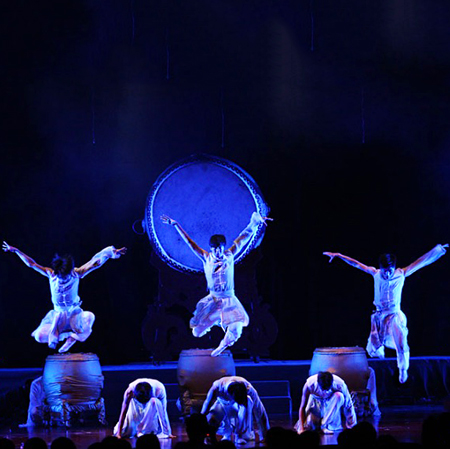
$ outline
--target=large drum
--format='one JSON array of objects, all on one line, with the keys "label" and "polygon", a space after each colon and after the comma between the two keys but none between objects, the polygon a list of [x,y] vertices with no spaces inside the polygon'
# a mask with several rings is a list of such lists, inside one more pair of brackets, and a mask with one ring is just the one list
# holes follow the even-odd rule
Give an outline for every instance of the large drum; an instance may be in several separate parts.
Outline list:
[{"label": "large drum", "polygon": [[103,376],[99,360],[97,355],[88,353],[69,354],[65,354],[51,355],[47,357],[43,375],[43,384],[47,403],[51,406],[58,406],[65,402],[72,405],[97,401],[100,397],[103,386]]},{"label": "large drum", "polygon": [[[222,234],[226,236],[227,246],[231,246],[232,242],[247,225],[253,212],[258,211],[263,216],[267,215],[269,210],[255,181],[241,168],[228,160],[208,155],[195,155],[176,163],[163,172],[153,186],[148,196],[145,217],[143,223],[156,253],[169,265],[181,271],[190,272],[203,272],[202,261],[195,255],[172,227],[162,223],[160,216],[165,214],[177,221],[202,248],[209,250],[209,238],[215,234]],[[264,227],[262,224],[251,240],[235,257],[235,262],[239,262],[248,252],[259,244],[264,234]]]},{"label": "large drum", "polygon": [[217,357],[211,357],[211,349],[190,349],[181,351],[178,362],[177,375],[181,395],[180,400],[183,415],[188,415],[194,411],[200,412],[201,408],[206,396],[214,381],[226,376],[234,376],[236,373],[234,360],[230,351],[226,350]]},{"label": "large drum", "polygon": [[330,347],[326,348],[318,348],[314,351],[309,374],[312,375],[316,374],[320,371],[328,371],[341,377],[346,383],[350,391],[361,391],[366,389],[370,373],[365,350],[359,347]]},{"label": "large drum", "polygon": [[45,396],[45,403],[42,409],[44,423],[51,426],[73,426],[90,424],[95,425],[106,425],[104,400],[101,396],[101,391],[103,387],[103,377],[99,359],[95,354],[87,353],[71,354],[52,355],[47,357],[42,379]]}]

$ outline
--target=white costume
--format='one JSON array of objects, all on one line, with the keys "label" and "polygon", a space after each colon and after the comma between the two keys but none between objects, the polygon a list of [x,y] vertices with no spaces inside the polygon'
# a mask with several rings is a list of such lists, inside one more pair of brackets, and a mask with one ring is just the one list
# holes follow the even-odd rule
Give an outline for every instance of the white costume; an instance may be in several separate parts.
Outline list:
[{"label": "white costume", "polygon": [[405,314],[400,310],[401,296],[405,278],[421,268],[432,263],[445,254],[446,250],[442,245],[437,245],[436,247],[405,268],[396,268],[392,277],[388,279],[384,279],[381,275],[381,270],[373,267],[367,267],[365,271],[373,275],[374,279],[374,303],[376,310],[371,317],[371,331],[366,349],[370,356],[384,357],[384,346],[397,350],[397,364],[399,369],[404,370],[408,370],[409,366],[409,347],[407,341],[407,320]]},{"label": "white costume", "polygon": [[[248,441],[254,439],[253,420],[256,422],[256,429],[260,434],[260,439],[264,438],[267,431],[270,427],[267,414],[257,392],[250,382],[243,378],[238,376],[224,377],[214,382],[203,405],[201,413],[208,414],[208,421],[212,418],[220,425],[218,433],[226,439],[230,439],[233,432],[238,437],[237,443],[241,439]],[[234,382],[243,383],[247,390],[247,407],[237,404],[234,400],[228,393],[228,386]]]},{"label": "white costume", "polygon": [[[130,437],[139,436],[142,434],[154,433],[160,438],[168,438],[171,434],[171,428],[167,412],[167,400],[165,387],[162,383],[156,380],[147,378],[141,378],[130,383],[124,394],[124,402],[129,394],[134,392],[134,390],[138,384],[144,382],[150,384],[152,390],[152,394],[150,400],[146,404],[142,404],[133,397],[130,402],[122,428],[121,436]],[[119,422],[114,428],[114,435],[118,435],[119,429]]]},{"label": "white costume", "polygon": [[218,355],[227,347],[235,343],[240,337],[242,333],[242,328],[249,324],[249,318],[244,308],[234,293],[234,257],[249,241],[264,220],[259,213],[254,212],[248,225],[235,240],[229,249],[224,251],[223,256],[218,257],[212,252],[208,252],[198,246],[186,233],[177,222],[173,221],[178,232],[196,255],[202,260],[209,294],[198,302],[190,324],[194,336],[202,337],[215,325],[222,326],[226,333],[218,348],[210,354],[214,356]]},{"label": "white costume", "polygon": [[[33,381],[30,386],[30,400],[29,404],[27,421],[25,426],[34,426],[42,424],[44,417],[43,408],[45,401],[45,394],[43,384],[43,380],[42,375]],[[19,426],[24,427],[24,424]]]},{"label": "white costume", "polygon": [[37,329],[31,335],[39,342],[47,342],[50,347],[55,348],[59,341],[63,341],[70,336],[79,341],[85,341],[91,333],[95,317],[93,313],[81,309],[81,301],[78,295],[79,280],[91,271],[101,266],[110,258],[120,257],[115,255],[113,245],[104,249],[93,257],[89,262],[79,268],[75,268],[69,275],[64,278],[58,277],[52,270],[46,274],[49,278],[51,294],[51,298],[54,309],[47,313]]},{"label": "white costume", "polygon": [[[303,390],[303,394],[310,394],[306,406],[306,422],[303,427],[304,430],[317,428],[334,432],[342,430],[345,428],[352,428],[357,422],[356,415],[351,397],[347,386],[343,380],[336,375],[332,374],[333,380],[330,390],[322,390],[318,382],[318,375],[316,374],[307,379]],[[298,432],[302,427],[299,420],[294,427]],[[345,419],[345,423],[342,423],[342,414]]]}]

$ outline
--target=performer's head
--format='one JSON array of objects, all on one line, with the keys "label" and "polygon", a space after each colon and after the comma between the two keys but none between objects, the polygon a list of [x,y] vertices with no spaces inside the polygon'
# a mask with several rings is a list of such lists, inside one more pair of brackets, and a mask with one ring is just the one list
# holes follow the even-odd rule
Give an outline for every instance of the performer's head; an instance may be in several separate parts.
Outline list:
[{"label": "performer's head", "polygon": [[57,276],[63,278],[67,276],[71,273],[74,268],[74,258],[70,255],[59,256],[58,254],[55,254],[51,264],[52,268]]},{"label": "performer's head", "polygon": [[246,407],[247,405],[247,388],[245,384],[241,382],[233,382],[228,386],[227,390],[228,394],[232,397],[237,404],[242,405]]},{"label": "performer's head", "polygon": [[379,264],[381,272],[381,275],[383,279],[388,280],[392,277],[395,271],[396,265],[396,256],[393,254],[382,254],[379,258]]},{"label": "performer's head", "polygon": [[139,402],[142,404],[146,404],[150,399],[153,395],[153,393],[151,385],[147,382],[140,382],[135,386],[134,391],[134,398]]},{"label": "performer's head", "polygon": [[330,389],[332,385],[333,381],[333,377],[331,373],[327,371],[323,371],[325,372],[319,372],[318,375],[318,383],[322,390],[326,391]]},{"label": "performer's head", "polygon": [[209,242],[211,250],[216,257],[221,257],[223,256],[226,243],[226,239],[224,235],[218,234],[214,234],[216,235],[212,235]]}]

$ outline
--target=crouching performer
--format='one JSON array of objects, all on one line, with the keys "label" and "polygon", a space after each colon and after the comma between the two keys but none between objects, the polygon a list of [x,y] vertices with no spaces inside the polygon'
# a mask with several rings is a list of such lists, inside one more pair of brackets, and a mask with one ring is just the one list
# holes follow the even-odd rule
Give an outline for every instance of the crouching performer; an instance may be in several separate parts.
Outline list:
[{"label": "crouching performer", "polygon": [[190,237],[177,221],[165,215],[161,216],[163,223],[174,226],[182,238],[196,255],[202,260],[209,294],[198,302],[193,317],[190,321],[190,326],[195,337],[202,337],[216,325],[226,329],[225,336],[216,349],[212,351],[211,356],[218,356],[228,347],[234,344],[241,336],[243,327],[248,326],[249,318],[243,306],[235,295],[234,288],[234,257],[250,240],[257,231],[260,225],[271,219],[267,217],[262,217],[258,212],[254,212],[248,225],[234,241],[231,247],[225,251],[226,240],[224,235],[213,235],[210,239],[210,252],[203,249],[194,241]]},{"label": "crouching performer", "polygon": [[125,391],[121,410],[119,420],[114,429],[114,435],[118,437],[138,437],[145,434],[154,433],[160,438],[176,438],[171,433],[171,428],[167,412],[167,399],[165,387],[162,383],[156,380],[147,378],[140,378],[131,383]]},{"label": "crouching performer", "polygon": [[94,256],[89,262],[78,268],[74,267],[74,261],[72,256],[68,255],[62,257],[55,255],[51,268],[39,265],[31,258],[18,249],[3,242],[3,251],[15,253],[29,267],[48,278],[50,283],[51,297],[54,309],[47,313],[37,329],[31,335],[40,343],[47,343],[50,348],[55,349],[59,342],[66,341],[59,350],[60,354],[67,351],[78,341],[83,342],[90,336],[95,318],[93,312],[83,311],[80,307],[82,303],[78,294],[79,280],[94,270],[100,267],[110,258],[116,259],[126,253],[126,248],[116,249],[112,246],[105,248]]},{"label": "crouching performer", "polygon": [[236,376],[224,377],[214,382],[208,393],[205,401],[203,405],[201,413],[206,414],[210,425],[218,429],[217,434],[222,435],[222,439],[230,440],[234,434],[236,444],[245,444],[249,441],[255,439],[255,434],[253,424],[256,423],[255,427],[259,434],[260,442],[264,439],[269,426],[268,416],[256,390],[246,379]]},{"label": "crouching performer", "polygon": [[[299,434],[306,430],[319,430],[326,434],[330,434],[348,428],[352,428],[357,422],[356,415],[350,393],[346,384],[341,378],[328,372],[319,372],[319,373],[309,377],[306,382],[303,388],[300,408],[299,413],[299,420],[294,427]],[[342,417],[346,419],[342,423]]]}]

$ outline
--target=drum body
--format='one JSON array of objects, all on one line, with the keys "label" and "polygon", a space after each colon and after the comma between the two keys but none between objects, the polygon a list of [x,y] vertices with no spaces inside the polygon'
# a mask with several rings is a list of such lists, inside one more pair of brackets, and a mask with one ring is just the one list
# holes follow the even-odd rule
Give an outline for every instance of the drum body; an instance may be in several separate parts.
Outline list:
[{"label": "drum body", "polygon": [[236,373],[234,360],[230,351],[226,350],[217,357],[211,357],[211,349],[191,349],[181,351],[178,362],[177,375],[181,395],[180,402],[183,415],[188,415],[195,410],[199,412],[208,392],[214,381],[226,376],[234,376]]},{"label": "drum body", "polygon": [[309,374],[312,375],[316,374],[320,371],[328,371],[341,377],[347,384],[349,391],[361,391],[367,389],[367,382],[369,378],[369,368],[365,351],[359,347],[331,347],[327,348],[318,348],[314,351]]},{"label": "drum body", "polygon": [[[255,181],[242,169],[230,161],[210,155],[195,155],[176,163],[163,172],[152,187],[147,199],[145,217],[143,223],[153,247],[158,255],[169,265],[178,270],[188,272],[203,272],[202,262],[191,250],[173,227],[162,223],[160,216],[164,214],[179,222],[182,227],[199,246],[209,251],[209,238],[215,234],[223,234],[227,241],[227,247],[231,246],[233,241],[247,225],[253,212],[257,211],[266,217],[269,210]],[[249,242],[235,257],[235,262],[239,262],[250,251],[261,242],[264,232],[264,226],[260,225],[258,231]]]},{"label": "drum body", "polygon": [[80,354],[65,354],[51,355],[47,357],[43,375],[43,384],[46,397],[46,402],[51,406],[59,406],[64,403],[73,405],[96,402],[100,397],[103,386],[103,375],[98,357],[94,354]]}]

